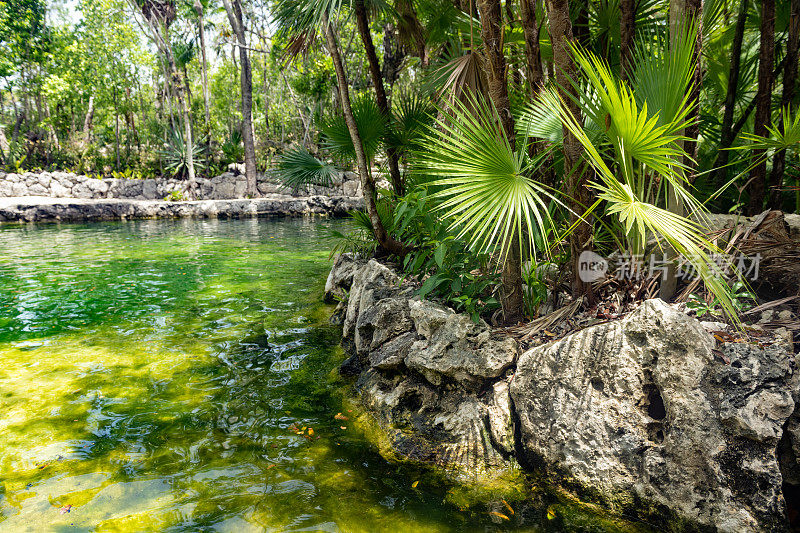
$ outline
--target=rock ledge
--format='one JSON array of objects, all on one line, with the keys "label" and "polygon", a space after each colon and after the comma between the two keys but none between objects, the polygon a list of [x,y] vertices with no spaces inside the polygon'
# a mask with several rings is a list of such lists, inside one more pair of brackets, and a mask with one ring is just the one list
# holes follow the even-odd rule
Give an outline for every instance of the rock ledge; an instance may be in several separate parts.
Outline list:
[{"label": "rock ledge", "polygon": [[519,353],[517,342],[434,302],[420,300],[392,269],[376,261],[358,260],[344,254],[337,258],[326,285],[326,298],[341,300],[336,314],[343,324],[343,345],[351,357],[343,364],[342,372],[354,376],[359,398],[389,438],[395,457],[437,465],[464,482],[480,476],[499,477],[521,465],[614,510],[650,519],[668,519],[673,529],[707,528],[728,532],[789,530],[783,483],[800,484],[800,428],[798,361],[788,344],[720,343],[696,320],[655,298],[622,319],[586,328],[558,341]]}]

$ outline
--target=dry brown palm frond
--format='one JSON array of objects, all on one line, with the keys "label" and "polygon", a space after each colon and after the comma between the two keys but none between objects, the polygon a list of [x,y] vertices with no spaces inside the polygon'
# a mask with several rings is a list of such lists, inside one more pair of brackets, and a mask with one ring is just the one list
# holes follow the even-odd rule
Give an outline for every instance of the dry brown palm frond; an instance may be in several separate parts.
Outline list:
[{"label": "dry brown palm frond", "polygon": [[425,31],[420,22],[414,6],[412,0],[397,0],[394,7],[397,14],[397,29],[400,42],[408,49],[413,50],[423,64],[427,62],[425,43]]},{"label": "dry brown palm frond", "polygon": [[463,55],[456,57],[440,68],[438,74],[440,78],[445,80],[437,96],[450,106],[457,100],[466,106],[471,107],[476,96],[486,98],[488,94],[488,83],[486,77],[486,68],[484,56],[480,52],[470,51]]},{"label": "dry brown palm frond", "polygon": [[281,57],[281,68],[283,68],[297,57],[301,53],[305,54],[314,42],[316,37],[315,32],[313,29],[301,32],[297,35],[292,37],[289,42]]}]

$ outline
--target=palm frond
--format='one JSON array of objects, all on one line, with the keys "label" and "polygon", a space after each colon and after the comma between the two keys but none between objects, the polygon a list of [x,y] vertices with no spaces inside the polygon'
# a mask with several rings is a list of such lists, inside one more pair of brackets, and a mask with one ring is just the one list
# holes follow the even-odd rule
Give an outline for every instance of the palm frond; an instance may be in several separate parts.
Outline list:
[{"label": "palm frond", "polygon": [[740,137],[751,142],[747,146],[740,147],[747,150],[758,149],[770,149],[777,150],[788,149],[794,147],[800,147],[800,109],[798,109],[792,117],[791,109],[787,106],[782,111],[783,120],[782,125],[773,127],[767,126],[770,136],[760,136],[748,133],[742,133]]},{"label": "palm frond", "polygon": [[297,191],[302,187],[308,185],[329,186],[338,171],[333,165],[319,160],[302,147],[298,147],[283,154],[278,162],[276,169],[271,171],[272,175],[279,179],[283,187]]},{"label": "palm frond", "polygon": [[[711,255],[721,254],[721,250],[705,238],[702,227],[691,219],[668,211],[645,200],[640,190],[626,180],[621,181],[571,112],[555,91],[549,90],[542,94],[559,111],[563,124],[579,141],[584,149],[585,159],[594,169],[599,180],[591,182],[590,186],[598,192],[598,198],[606,202],[606,212],[618,218],[626,236],[632,242],[635,254],[644,252],[645,235],[649,232],[657,237],[661,245],[668,245],[693,265],[708,289],[717,298],[726,314],[735,319],[736,311],[732,301],[730,288],[724,280],[723,272]],[[683,198],[690,198],[697,213],[703,213],[702,206],[681,186],[681,180],[673,177],[677,195]],[[628,115],[630,121],[645,127],[653,119],[641,121],[641,115],[647,113],[644,109]],[[634,165],[621,142],[622,149],[620,155],[622,167]],[[661,155],[665,160],[657,167],[674,168],[669,162],[669,152]],[[629,102],[624,106],[631,109],[636,106],[633,96],[628,92]],[[623,167],[623,172],[628,176],[632,170]],[[645,158],[649,162],[653,158]]]},{"label": "palm frond", "polygon": [[531,252],[535,252],[535,236],[543,234],[552,224],[547,204],[556,198],[545,188],[530,178],[532,164],[526,157],[523,143],[519,143],[520,148],[514,152],[500,125],[498,113],[492,105],[482,98],[473,96],[468,104],[454,101],[446,117],[438,118],[425,137],[426,150],[418,155],[423,172],[434,178],[433,184],[442,187],[434,196],[443,200],[437,208],[445,211],[445,218],[452,220],[452,227],[458,230],[458,238],[466,237],[472,246],[480,251],[494,251],[499,249],[504,257],[515,236],[519,234],[521,253],[526,243]]},{"label": "palm frond", "polygon": [[391,126],[387,132],[386,139],[388,144],[400,152],[404,153],[421,148],[420,142],[428,126],[432,121],[435,111],[435,107],[429,98],[417,92],[403,91],[393,98],[393,111],[391,119]]},{"label": "palm frond", "polygon": [[[374,99],[369,96],[363,96],[352,101],[353,114],[362,142],[364,151],[368,161],[371,162],[380,147],[385,135],[387,118],[381,112]],[[346,121],[342,113],[329,118],[321,127],[322,139],[322,146],[333,155],[351,161],[355,160],[355,151]]]}]

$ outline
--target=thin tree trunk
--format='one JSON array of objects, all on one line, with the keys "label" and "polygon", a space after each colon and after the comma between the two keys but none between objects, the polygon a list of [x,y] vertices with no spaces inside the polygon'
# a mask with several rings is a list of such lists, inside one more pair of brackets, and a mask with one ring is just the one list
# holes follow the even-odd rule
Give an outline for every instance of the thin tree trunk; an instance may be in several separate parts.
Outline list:
[{"label": "thin tree trunk", "polygon": [[620,76],[622,80],[629,80],[632,74],[631,70],[632,68],[635,32],[635,18],[636,4],[635,0],[620,0],[620,32],[621,36],[620,55]]},{"label": "thin tree trunk", "polygon": [[[670,47],[675,50],[682,40],[686,38],[688,34],[685,30],[688,16],[687,9],[688,0],[671,0],[669,8]],[[666,253],[669,263],[661,281],[659,295],[662,300],[669,301],[674,294],[677,286],[677,267],[676,263],[677,251],[672,247],[668,247]],[[672,184],[666,183],[667,210],[682,217],[685,213],[685,207]],[[686,144],[684,140],[679,140],[675,143],[681,148],[685,148]],[[686,135],[685,130],[679,133]],[[698,64],[695,69],[700,69]],[[690,86],[688,91],[693,91]],[[697,107],[698,102],[694,101]],[[683,164],[688,164],[685,160]]]},{"label": "thin tree trunk", "polygon": [[[800,39],[800,0],[791,0],[790,9],[789,27],[783,76],[783,91],[778,125],[778,129],[782,129],[785,118],[784,111],[788,108],[792,110],[798,71],[798,47]],[[770,182],[769,206],[773,209],[781,209],[781,198],[780,194],[783,183],[783,179],[785,168],[786,150],[781,150],[773,156],[773,167]]]},{"label": "thin tree trunk", "polygon": [[[553,45],[554,67],[561,97],[570,111],[580,123],[582,119],[579,106],[573,99],[578,97],[570,81],[577,79],[577,69],[571,55],[570,45],[574,40],[569,12],[569,0],[546,0],[548,12],[551,41]],[[563,134],[564,171],[567,176],[567,187],[569,196],[570,220],[573,225],[579,220],[579,214],[584,212],[591,203],[591,194],[586,186],[587,178],[586,166],[582,164],[583,149],[580,141],[564,126]],[[575,297],[586,295],[591,302],[593,297],[591,284],[583,282],[579,275],[579,257],[582,252],[592,250],[592,226],[585,221],[576,225],[575,229],[570,236],[570,247],[573,270],[573,293]]]},{"label": "thin tree trunk", "polygon": [[[762,17],[760,29],[760,40],[757,101],[754,119],[754,134],[764,136],[768,134],[767,126],[771,123],[771,94],[773,82],[774,42],[775,5],[773,0],[762,0]],[[766,160],[758,163],[752,170],[750,174],[748,213],[752,215],[760,213],[764,203],[766,179]],[[753,158],[758,159],[762,157],[764,150],[753,150]]]},{"label": "thin tree trunk", "polygon": [[[358,31],[365,48],[370,74],[376,97],[376,101],[379,109],[388,122],[391,117],[390,110],[385,90],[380,66],[371,35],[366,7],[363,0],[355,0],[354,9]],[[399,196],[404,195],[404,184],[399,169],[397,151],[392,147],[387,147],[387,155],[390,177],[395,193]]]},{"label": "thin tree trunk", "polygon": [[[500,0],[480,0],[477,5],[480,12],[481,30],[484,52],[488,59],[488,84],[490,97],[500,117],[501,125],[513,150],[515,147],[515,135],[514,122],[510,107],[507,83],[506,61],[503,51],[502,20]],[[502,289],[501,302],[505,323],[512,324],[519,322],[524,316],[524,307],[521,270],[520,235],[515,231],[511,238],[504,260],[502,274]]]},{"label": "thin tree trunk", "polygon": [[118,109],[117,90],[116,85],[113,90],[113,103],[114,107],[115,129],[115,160],[116,164],[115,166],[115,170],[119,171],[120,166],[119,143],[119,114]]},{"label": "thin tree trunk", "polygon": [[578,11],[575,22],[574,35],[578,43],[587,49],[590,45],[589,14],[589,10],[590,0],[577,0],[576,3],[578,6]]},{"label": "thin tree trunk", "polygon": [[691,184],[696,180],[696,164],[699,145],[698,141],[700,120],[700,100],[703,76],[702,47],[702,0],[685,0],[685,13],[693,23],[696,32],[695,37],[693,60],[695,69],[691,84],[690,97],[694,104],[687,118],[689,122],[685,130],[685,136],[689,139],[684,142],[684,148],[687,153],[684,163],[690,170],[687,178]]},{"label": "thin tree trunk", "polygon": [[[539,38],[540,32],[540,27],[536,17],[536,0],[520,0],[521,21],[525,43],[525,51],[529,83],[532,95],[537,95],[545,85]],[[555,177],[552,165],[552,156],[548,156],[547,163],[538,169],[536,178],[551,187],[555,185]],[[529,153],[532,158],[544,149],[548,143],[542,139],[530,143]]]},{"label": "thin tree trunk", "polygon": [[714,183],[718,188],[723,186],[727,181],[727,167],[729,156],[729,150],[724,149],[732,145],[734,137],[732,133],[732,129],[737,90],[739,81],[742,46],[749,0],[740,0],[735,31],[731,49],[730,68],[721,130],[720,149],[714,165]]},{"label": "thin tree trunk", "polygon": [[205,32],[203,16],[203,5],[199,0],[195,0],[194,4],[194,8],[198,16],[198,26],[201,54],[201,70],[205,117],[204,132],[206,139],[206,144],[210,146],[210,113],[208,89],[207,70],[207,62],[205,38]]},{"label": "thin tree trunk", "polygon": [[241,83],[242,127],[242,133],[245,155],[245,172],[247,184],[247,194],[253,198],[257,193],[255,142],[253,128],[252,101],[252,71],[247,46],[240,0],[223,0],[228,17],[236,35],[240,54],[241,71],[240,76]]},{"label": "thin tree trunk", "polygon": [[91,95],[89,99],[87,110],[84,121],[83,128],[83,143],[85,147],[90,143],[91,139],[91,133],[93,124],[94,110],[94,95]]},{"label": "thin tree trunk", "polygon": [[373,231],[380,246],[390,253],[403,256],[407,251],[403,245],[388,234],[380,219],[375,202],[376,191],[369,170],[361,139],[352,110],[347,79],[342,60],[335,32],[326,13],[321,17],[328,50],[334,64],[342,107],[344,117],[353,143],[360,180],[369,218],[373,227]]},{"label": "thin tree trunk", "polygon": [[262,87],[264,99],[264,114],[265,124],[266,140],[270,140],[270,127],[269,114],[270,106],[268,86],[267,58],[265,53],[262,56],[263,61],[262,82]]}]

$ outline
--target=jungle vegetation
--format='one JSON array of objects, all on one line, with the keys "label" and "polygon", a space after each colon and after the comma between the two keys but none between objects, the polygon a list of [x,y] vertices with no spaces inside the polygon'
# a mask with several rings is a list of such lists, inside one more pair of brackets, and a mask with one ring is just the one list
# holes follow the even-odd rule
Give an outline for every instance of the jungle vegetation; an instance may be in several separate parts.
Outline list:
[{"label": "jungle vegetation", "polygon": [[800,205],[798,46],[800,35],[800,0],[323,0],[80,0],[74,5],[49,4],[43,0],[0,0],[0,148],[5,168],[56,168],[128,176],[180,175],[189,181],[243,161],[251,194],[259,172],[271,172],[291,187],[327,183],[342,169],[358,173],[367,210],[353,214],[356,230],[336,235],[335,250],[389,256],[421,283],[420,294],[440,296],[458,308],[508,324],[535,317],[548,294],[542,277],[547,269],[574,273],[566,278],[571,297],[592,304],[597,298],[592,285],[575,275],[582,252],[639,257],[658,252],[670,265],[660,275],[660,294],[665,300],[684,293],[675,274],[680,258],[702,277],[707,302],[713,301],[730,317],[737,315],[739,281],[716,259],[720,252],[709,234],[708,213],[758,214],[767,208],[798,212]]}]

